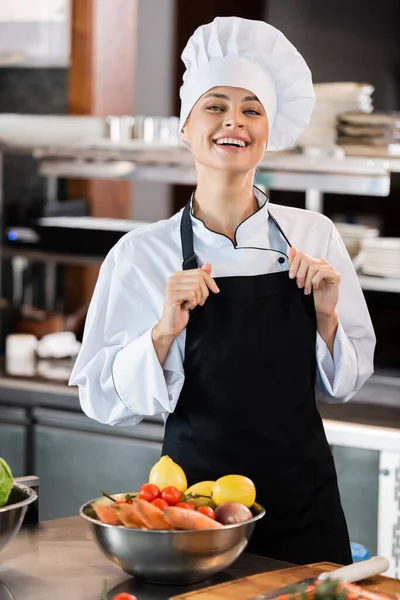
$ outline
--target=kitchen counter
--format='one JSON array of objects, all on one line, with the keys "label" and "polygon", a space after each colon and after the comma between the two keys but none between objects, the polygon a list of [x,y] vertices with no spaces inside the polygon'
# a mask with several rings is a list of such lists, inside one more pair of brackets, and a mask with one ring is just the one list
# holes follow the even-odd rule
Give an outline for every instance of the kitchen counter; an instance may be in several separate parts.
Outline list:
[{"label": "kitchen counter", "polygon": [[[80,411],[80,406],[77,388],[68,386],[67,381],[47,378],[39,375],[27,376],[29,375],[20,376],[12,375],[7,372],[5,365],[4,357],[0,357],[0,404],[17,406],[26,408],[43,407],[47,407]],[[70,364],[70,369],[72,370],[73,361],[71,359]]]},{"label": "kitchen counter", "polygon": [[[104,581],[107,580],[110,600],[115,594],[126,591],[136,595],[139,600],[165,600],[174,595],[188,591],[257,573],[291,566],[292,565],[244,553],[230,568],[208,580],[192,586],[163,586],[140,583],[120,570],[107,560],[96,546],[89,528],[78,516],[45,522],[35,529],[22,529],[17,536],[0,554],[0,600],[100,600]],[[7,595],[1,582],[7,586],[12,596]]]},{"label": "kitchen counter", "polygon": [[[356,424],[400,429],[400,371],[378,372],[371,377],[357,394],[348,402],[344,404],[332,404],[320,402],[318,406],[323,419],[346,422]],[[80,406],[77,388],[68,386],[66,381],[50,380],[40,376],[24,377],[12,376],[7,373],[4,366],[4,361],[0,359],[0,405],[17,406],[31,409],[40,408],[60,409],[82,413]],[[161,417],[146,417],[146,421],[162,424]],[[112,429],[126,429],[117,427]]]},{"label": "kitchen counter", "polygon": [[[87,417],[81,410],[77,390],[61,382],[53,382],[38,378],[9,377],[0,364],[0,453],[9,463],[16,477],[33,474],[39,476],[41,494],[39,511],[41,521],[76,515],[76,508],[88,499],[97,497],[102,489],[115,493],[125,489],[138,489],[147,480],[150,469],[159,460],[165,428],[160,416],[145,418],[137,427],[107,426]],[[345,404],[319,404],[327,437],[333,451],[347,512],[351,523],[358,522],[358,505],[357,494],[352,485],[354,474],[363,472],[364,491],[371,500],[371,518],[377,519],[378,485],[395,485],[394,478],[380,476],[381,472],[397,472],[390,467],[380,468],[378,463],[386,464],[388,456],[400,457],[400,377],[398,373],[388,374],[374,374],[352,401]],[[352,533],[354,539],[376,548],[377,544],[376,534],[364,538],[364,524]],[[385,497],[392,498],[390,488]]]}]

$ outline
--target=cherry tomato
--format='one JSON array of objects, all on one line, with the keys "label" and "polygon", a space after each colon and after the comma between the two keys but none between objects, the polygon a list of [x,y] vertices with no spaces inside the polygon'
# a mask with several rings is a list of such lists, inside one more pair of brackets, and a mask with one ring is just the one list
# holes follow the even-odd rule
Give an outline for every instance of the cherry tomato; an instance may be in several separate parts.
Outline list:
[{"label": "cherry tomato", "polygon": [[156,506],[161,510],[165,510],[169,505],[166,501],[161,498],[157,498],[150,503]]},{"label": "cherry tomato", "polygon": [[210,507],[205,505],[198,508],[197,507],[197,512],[199,512],[209,517],[210,518],[215,520],[215,515],[214,510]]},{"label": "cherry tomato", "polygon": [[160,497],[160,492],[159,488],[155,485],[153,484],[147,483],[143,485],[142,485],[139,491],[139,498],[140,498],[149,502],[151,502],[156,499]]},{"label": "cherry tomato", "polygon": [[120,593],[115,596],[114,596],[112,600],[137,600],[137,597],[131,594],[123,592],[124,593]]},{"label": "cherry tomato", "polygon": [[164,488],[163,489],[161,493],[161,498],[164,500],[171,506],[175,505],[180,501],[182,494],[180,490],[173,486],[168,486]]},{"label": "cherry tomato", "polygon": [[195,509],[194,505],[188,502],[179,502],[174,506],[182,508],[195,510]]}]

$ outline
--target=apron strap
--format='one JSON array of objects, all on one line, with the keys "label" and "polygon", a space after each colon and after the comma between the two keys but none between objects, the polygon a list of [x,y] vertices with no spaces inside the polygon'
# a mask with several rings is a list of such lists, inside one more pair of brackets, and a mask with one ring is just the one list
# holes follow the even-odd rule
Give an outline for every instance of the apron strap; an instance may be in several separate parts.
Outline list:
[{"label": "apron strap", "polygon": [[194,250],[192,225],[190,215],[191,202],[189,201],[186,205],[183,211],[180,228],[181,232],[181,240],[183,257],[182,270],[198,269],[198,262]]}]

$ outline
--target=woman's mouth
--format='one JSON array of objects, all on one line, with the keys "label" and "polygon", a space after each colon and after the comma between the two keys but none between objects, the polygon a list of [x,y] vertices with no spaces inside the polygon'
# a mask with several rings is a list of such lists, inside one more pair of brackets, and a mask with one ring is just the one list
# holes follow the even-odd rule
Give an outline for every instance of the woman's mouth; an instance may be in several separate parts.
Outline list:
[{"label": "woman's mouth", "polygon": [[242,138],[232,137],[225,137],[217,139],[213,140],[213,142],[216,146],[222,150],[232,152],[240,152],[244,150],[249,146],[251,142],[247,140]]}]

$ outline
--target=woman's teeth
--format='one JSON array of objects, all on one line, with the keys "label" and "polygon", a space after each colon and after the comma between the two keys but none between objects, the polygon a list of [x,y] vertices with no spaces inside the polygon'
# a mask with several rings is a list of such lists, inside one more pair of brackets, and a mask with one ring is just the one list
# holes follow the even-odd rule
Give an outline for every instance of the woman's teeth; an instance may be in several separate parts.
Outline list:
[{"label": "woman's teeth", "polygon": [[246,143],[242,140],[237,139],[233,138],[223,138],[215,141],[216,145],[227,145],[239,147],[245,147]]}]

